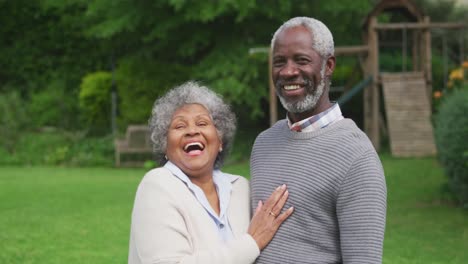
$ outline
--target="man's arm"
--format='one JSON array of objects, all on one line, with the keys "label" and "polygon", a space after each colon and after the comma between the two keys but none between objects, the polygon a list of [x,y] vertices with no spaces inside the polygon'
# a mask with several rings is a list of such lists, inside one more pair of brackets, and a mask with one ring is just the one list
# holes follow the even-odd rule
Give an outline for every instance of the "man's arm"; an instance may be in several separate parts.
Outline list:
[{"label": "man's arm", "polygon": [[368,263],[382,263],[383,244],[386,216],[386,186],[384,174],[379,158],[375,152],[370,151],[360,156],[353,164],[342,183],[339,194],[336,207],[340,234],[342,256],[344,264],[357,263],[361,264]]}]

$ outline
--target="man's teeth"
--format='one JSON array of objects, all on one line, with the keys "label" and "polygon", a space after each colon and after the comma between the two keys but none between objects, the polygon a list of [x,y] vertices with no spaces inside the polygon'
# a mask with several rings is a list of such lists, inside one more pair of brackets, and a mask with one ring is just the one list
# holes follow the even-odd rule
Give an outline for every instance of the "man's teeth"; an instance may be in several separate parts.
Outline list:
[{"label": "man's teeth", "polygon": [[199,142],[193,142],[191,143],[190,143],[184,146],[184,150],[186,150],[191,146],[198,146],[202,149],[203,149],[203,145]]},{"label": "man's teeth", "polygon": [[285,85],[284,88],[286,90],[293,90],[298,89],[301,87],[298,85]]}]

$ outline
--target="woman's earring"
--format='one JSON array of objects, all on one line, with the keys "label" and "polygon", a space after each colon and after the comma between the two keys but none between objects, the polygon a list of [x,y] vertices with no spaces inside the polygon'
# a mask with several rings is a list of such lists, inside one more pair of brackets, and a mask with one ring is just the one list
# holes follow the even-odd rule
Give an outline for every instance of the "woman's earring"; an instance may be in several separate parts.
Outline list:
[{"label": "woman's earring", "polygon": [[223,150],[222,146],[219,148],[219,152],[222,152]]},{"label": "woman's earring", "polygon": [[168,160],[167,155],[164,156],[165,160]]}]

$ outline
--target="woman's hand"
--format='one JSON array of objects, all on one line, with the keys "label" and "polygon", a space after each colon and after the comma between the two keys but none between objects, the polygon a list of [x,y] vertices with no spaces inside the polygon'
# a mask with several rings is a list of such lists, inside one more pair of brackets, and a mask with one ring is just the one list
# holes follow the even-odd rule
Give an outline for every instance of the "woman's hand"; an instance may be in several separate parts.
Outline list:
[{"label": "woman's hand", "polygon": [[264,204],[260,200],[259,202],[249,226],[248,232],[254,239],[261,250],[266,247],[277,231],[279,227],[292,213],[295,208],[291,207],[281,214],[281,211],[288,197],[288,192],[284,184],[275,190]]}]

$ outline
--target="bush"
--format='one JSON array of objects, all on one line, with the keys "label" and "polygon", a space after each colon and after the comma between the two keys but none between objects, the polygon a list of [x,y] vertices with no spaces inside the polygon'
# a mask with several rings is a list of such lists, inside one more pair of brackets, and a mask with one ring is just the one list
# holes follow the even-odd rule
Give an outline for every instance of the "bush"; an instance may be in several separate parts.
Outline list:
[{"label": "bush", "polygon": [[87,75],[84,77],[80,86],[79,100],[79,104],[82,111],[83,117],[89,128],[91,133],[97,135],[102,135],[107,133],[110,131],[111,119],[111,98],[112,78],[112,74],[108,72],[96,72]]},{"label": "bush", "polygon": [[449,79],[444,89],[435,89],[433,93],[433,98],[434,108],[436,112],[439,107],[441,102],[449,95],[454,91],[462,89],[468,89],[468,61],[464,61],[459,67],[452,69],[449,75]]},{"label": "bush", "polygon": [[28,117],[27,112],[25,108],[25,102],[17,92],[13,91],[5,94],[0,94],[0,147],[10,154],[14,152],[16,143],[19,139],[22,131],[27,127],[28,123]]},{"label": "bush", "polygon": [[27,132],[22,135],[15,148],[16,150],[14,154],[15,160],[18,165],[59,165],[66,160],[63,156],[58,153],[65,151],[63,149],[68,147],[71,143],[68,138],[55,130],[54,128],[39,132]]},{"label": "bush", "polygon": [[0,165],[54,165],[77,166],[113,166],[114,162],[114,149],[112,136],[98,137],[85,137],[85,132],[78,132],[72,133],[55,129],[48,129],[37,132],[28,132],[22,133],[16,144],[14,153],[8,154],[6,150],[0,147]]},{"label": "bush", "polygon": [[114,153],[113,136],[108,135],[104,137],[83,138],[75,141],[75,142],[70,148],[69,155],[65,165],[78,166],[114,166]]},{"label": "bush", "polygon": [[468,151],[468,119],[465,114],[468,113],[468,90],[465,83],[465,89],[459,89],[455,90],[449,95],[444,98],[440,106],[439,111],[435,117],[435,137],[439,159],[443,166],[448,179],[448,184],[450,188],[464,207],[468,208],[468,157],[466,154]]},{"label": "bush", "polygon": [[174,63],[166,63],[160,60],[154,62],[144,58],[128,58],[119,62],[119,66],[116,73],[117,83],[117,88],[119,96],[119,128],[126,128],[128,124],[146,124],[151,114],[151,111],[154,101],[168,90],[188,79],[187,68]]},{"label": "bush", "polygon": [[46,87],[35,92],[31,92],[28,107],[27,106],[28,112],[32,114],[30,122],[31,127],[39,128],[45,126],[59,127],[65,129],[75,129],[79,126],[78,117],[79,110],[78,107],[78,100],[76,100],[76,89],[71,89],[66,85],[66,81],[61,79],[54,79],[49,82]]}]

